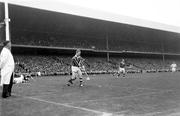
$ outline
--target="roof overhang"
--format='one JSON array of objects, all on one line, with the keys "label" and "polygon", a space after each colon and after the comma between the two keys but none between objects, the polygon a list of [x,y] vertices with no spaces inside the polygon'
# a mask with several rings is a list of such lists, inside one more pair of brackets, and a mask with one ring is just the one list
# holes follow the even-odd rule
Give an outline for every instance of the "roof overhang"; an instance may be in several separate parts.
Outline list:
[{"label": "roof overhang", "polygon": [[128,24],[132,25],[145,27],[155,29],[180,33],[180,27],[173,26],[165,24],[149,21],[135,18],[121,15],[111,13],[95,10],[82,7],[77,6],[64,3],[59,1],[53,0],[8,0],[9,3],[18,5],[30,7],[47,10],[49,11],[53,11],[61,13],[65,13],[74,15],[86,17],[103,20],[115,22],[120,23]]}]

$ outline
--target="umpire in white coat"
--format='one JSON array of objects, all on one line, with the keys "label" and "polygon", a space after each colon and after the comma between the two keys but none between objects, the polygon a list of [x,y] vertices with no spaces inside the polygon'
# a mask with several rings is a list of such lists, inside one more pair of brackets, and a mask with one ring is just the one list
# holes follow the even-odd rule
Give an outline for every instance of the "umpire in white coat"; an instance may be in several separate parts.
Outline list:
[{"label": "umpire in white coat", "polygon": [[2,95],[3,98],[7,98],[7,97],[11,96],[11,91],[13,84],[13,74],[15,66],[14,60],[13,56],[11,52],[11,42],[9,41],[5,41],[4,43],[3,41],[3,46],[4,46],[1,52],[0,57],[0,61],[1,77],[1,81],[0,85],[3,86]]}]

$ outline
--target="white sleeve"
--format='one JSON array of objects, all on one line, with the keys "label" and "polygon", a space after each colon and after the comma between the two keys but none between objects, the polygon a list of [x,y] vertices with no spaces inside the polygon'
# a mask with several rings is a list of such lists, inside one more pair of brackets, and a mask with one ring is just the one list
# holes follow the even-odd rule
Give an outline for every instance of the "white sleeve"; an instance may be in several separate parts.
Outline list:
[{"label": "white sleeve", "polygon": [[0,68],[2,69],[4,65],[7,61],[8,54],[7,53],[5,49],[3,49],[0,55]]}]

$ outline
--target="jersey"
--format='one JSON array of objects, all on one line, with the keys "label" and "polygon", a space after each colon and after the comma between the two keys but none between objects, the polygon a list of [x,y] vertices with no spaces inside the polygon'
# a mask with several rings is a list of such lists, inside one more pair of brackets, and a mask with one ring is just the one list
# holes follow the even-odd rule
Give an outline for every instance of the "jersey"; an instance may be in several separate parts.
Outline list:
[{"label": "jersey", "polygon": [[83,58],[80,56],[74,56],[72,59],[72,66],[79,67],[81,66],[81,62]]},{"label": "jersey", "polygon": [[120,68],[125,68],[125,62],[120,62]]}]

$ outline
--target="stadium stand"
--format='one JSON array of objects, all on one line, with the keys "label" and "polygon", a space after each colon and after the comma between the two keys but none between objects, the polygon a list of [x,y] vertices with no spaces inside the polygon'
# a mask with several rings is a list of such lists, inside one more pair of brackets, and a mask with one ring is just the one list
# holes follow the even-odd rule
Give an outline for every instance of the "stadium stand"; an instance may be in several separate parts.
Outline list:
[{"label": "stadium stand", "polygon": [[123,51],[121,50],[129,51],[144,52],[155,52],[160,53],[162,52],[161,45],[154,43],[141,42],[133,41],[120,41],[116,40],[115,42],[113,39],[112,43],[110,40],[109,47],[110,45],[110,50],[116,51],[120,51],[118,50]]},{"label": "stadium stand", "polygon": [[[172,56],[172,53],[175,53],[173,57],[180,56],[180,38],[179,33],[170,32],[162,30],[155,29],[127,24],[108,21],[78,16],[62,13],[60,13],[27,7],[10,4],[9,7],[9,13],[11,20],[10,33],[11,31],[11,40],[13,45],[12,50],[15,56],[15,60],[25,65],[26,68],[33,72],[41,72],[45,74],[70,74],[70,60],[72,56],[54,56],[51,52],[58,51],[62,51],[67,54],[70,54],[71,51],[77,48],[87,49],[97,55],[102,52],[105,54],[109,52],[113,53],[125,58],[128,63],[134,66],[128,68],[129,72],[130,71],[142,72],[142,70],[149,71],[147,72],[158,71],[168,69],[173,60],[169,59],[165,59],[163,63],[162,56],[164,53],[168,53],[169,56]],[[92,72],[111,72],[117,70],[118,64],[121,58],[115,58],[111,57],[108,63],[105,55],[103,59],[102,57],[98,57],[94,55],[94,57],[87,57],[87,71]],[[35,52],[40,51],[45,51],[48,49],[52,51],[43,56],[40,56],[37,52],[37,55],[31,55]],[[141,52],[142,57],[134,58],[128,58],[126,55],[130,53],[135,56]],[[16,66],[16,72],[27,72],[20,67]],[[153,58],[158,54],[162,59]],[[23,52],[22,48],[27,49],[27,48],[32,49]],[[152,55],[152,58],[143,58],[148,55]],[[177,59],[175,62],[179,65],[180,63]],[[15,48],[19,45],[20,47],[19,49]],[[30,55],[21,55],[25,53]]]},{"label": "stadium stand", "polygon": [[[71,57],[67,56],[38,56],[20,55],[15,55],[15,61],[25,65],[25,67],[31,71],[33,73],[41,72],[42,74],[47,75],[53,75],[66,74],[70,74],[70,65]],[[142,70],[148,72],[154,72],[169,71],[170,65],[174,60],[168,59],[165,61],[165,65],[161,59],[157,59],[139,58],[127,58],[126,60],[127,64],[129,64],[130,65],[126,67],[129,72],[142,72]],[[86,59],[85,65],[88,72],[89,73],[110,73],[116,71],[117,71],[118,65],[121,60],[121,58],[111,58],[111,59],[108,63],[106,59],[107,58],[95,57],[87,57]],[[26,71],[18,66],[16,66],[15,72],[18,73],[25,73]],[[179,60],[175,60],[175,62],[178,64],[176,65],[180,65],[180,61]],[[131,67],[128,67],[130,66],[131,64]]]},{"label": "stadium stand", "polygon": [[[23,35],[22,34],[18,34],[18,32],[14,35],[13,36],[12,43],[19,45],[23,45],[42,46],[62,47],[75,48],[81,48],[92,49],[92,47],[98,50],[105,50],[106,48],[106,41],[101,39],[95,39],[91,37],[88,38],[87,36],[86,38],[79,36],[73,36],[64,34],[56,35],[45,34],[33,33],[27,33]],[[22,36],[19,36],[20,35]]]},{"label": "stadium stand", "polygon": [[[61,47],[74,48],[94,49],[97,50],[107,50],[106,44],[106,39],[101,37],[100,38],[94,37],[84,37],[76,35],[72,35],[60,34],[58,35],[44,34],[32,32],[30,33],[24,32],[24,34],[18,34],[18,30],[13,36],[12,39],[12,43],[18,45],[22,45],[41,46]],[[109,48],[109,50],[114,51],[123,51],[142,52],[161,53],[180,53],[179,43],[180,43],[179,41],[169,41],[171,40],[165,41],[162,45],[162,42],[158,41],[153,41],[149,40],[145,41],[141,40],[135,40],[137,41],[131,40],[119,39],[109,38],[108,44]]]}]

